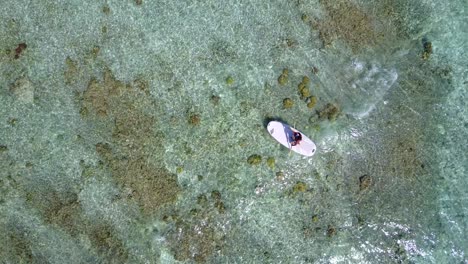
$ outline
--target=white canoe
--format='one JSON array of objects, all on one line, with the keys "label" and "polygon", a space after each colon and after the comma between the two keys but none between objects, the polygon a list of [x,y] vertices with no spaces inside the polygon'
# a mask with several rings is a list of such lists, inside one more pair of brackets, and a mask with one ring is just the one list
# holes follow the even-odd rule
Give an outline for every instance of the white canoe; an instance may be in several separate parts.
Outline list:
[{"label": "white canoe", "polygon": [[[267,130],[274,139],[287,148],[295,152],[305,156],[310,156],[314,155],[316,151],[316,147],[315,143],[301,132],[290,126],[286,124],[282,123],[278,121],[270,121],[267,126]],[[293,146],[290,144],[293,140],[293,132],[299,132],[302,136],[302,140],[297,145]]]}]

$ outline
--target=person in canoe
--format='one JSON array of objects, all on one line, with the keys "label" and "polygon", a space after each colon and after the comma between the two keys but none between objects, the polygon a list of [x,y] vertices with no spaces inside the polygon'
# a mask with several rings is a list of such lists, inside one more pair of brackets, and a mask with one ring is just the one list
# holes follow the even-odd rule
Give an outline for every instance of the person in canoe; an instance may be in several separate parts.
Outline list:
[{"label": "person in canoe", "polygon": [[291,146],[294,146],[299,145],[300,141],[302,140],[302,136],[300,132],[294,131],[293,130],[292,139],[290,142]]}]

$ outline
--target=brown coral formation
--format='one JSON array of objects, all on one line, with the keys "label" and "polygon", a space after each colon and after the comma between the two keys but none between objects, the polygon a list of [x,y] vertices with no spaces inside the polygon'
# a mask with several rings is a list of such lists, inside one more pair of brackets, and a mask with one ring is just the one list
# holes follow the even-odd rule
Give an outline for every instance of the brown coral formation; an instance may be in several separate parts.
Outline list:
[{"label": "brown coral formation", "polygon": [[339,39],[344,41],[351,46],[352,50],[357,50],[363,46],[374,44],[379,40],[379,36],[373,26],[373,18],[350,1],[320,1],[327,13],[326,18],[317,22],[315,22],[313,26],[319,30],[319,35],[325,46],[330,45],[334,40]]},{"label": "brown coral formation", "polygon": [[129,85],[115,79],[110,71],[105,71],[102,82],[92,78],[82,97],[82,112],[97,118],[96,123],[101,119],[107,119],[113,121],[112,138],[109,143],[100,143],[96,145],[96,150],[111,171],[113,177],[119,185],[130,193],[128,198],[134,200],[146,214],[154,213],[157,208],[164,204],[175,201],[180,190],[177,181],[177,176],[156,163],[154,155],[154,148],[160,148],[162,137],[155,129],[155,117],[148,114],[144,111],[146,107],[154,107],[153,103],[147,95],[147,90],[143,81],[135,81],[136,86]]}]

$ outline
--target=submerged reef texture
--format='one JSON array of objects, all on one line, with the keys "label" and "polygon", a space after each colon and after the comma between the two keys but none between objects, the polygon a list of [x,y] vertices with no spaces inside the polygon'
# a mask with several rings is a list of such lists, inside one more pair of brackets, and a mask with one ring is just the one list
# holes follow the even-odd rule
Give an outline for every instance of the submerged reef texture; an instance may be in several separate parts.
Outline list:
[{"label": "submerged reef texture", "polygon": [[[0,12],[0,208],[0,263],[411,263],[467,263],[467,257],[468,120],[466,50],[466,1],[458,0],[443,4],[423,0],[347,1],[340,0],[290,1],[194,1],[18,1],[3,2]],[[270,120],[280,120],[302,131],[317,144],[317,154],[306,158],[279,145],[264,128]]]}]

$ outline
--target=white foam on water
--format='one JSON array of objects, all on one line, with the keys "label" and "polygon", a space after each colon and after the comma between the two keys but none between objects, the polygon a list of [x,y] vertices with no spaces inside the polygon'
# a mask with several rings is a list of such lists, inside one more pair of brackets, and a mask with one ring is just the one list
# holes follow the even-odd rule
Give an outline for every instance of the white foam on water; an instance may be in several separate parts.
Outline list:
[{"label": "white foam on water", "polygon": [[386,68],[376,63],[365,62],[354,59],[350,64],[349,67],[345,68],[346,73],[344,76],[349,77],[346,81],[350,86],[344,88],[344,98],[342,98],[345,112],[357,118],[363,118],[369,115],[369,114],[383,98],[390,88],[391,88],[398,78],[398,74],[395,68]]}]

